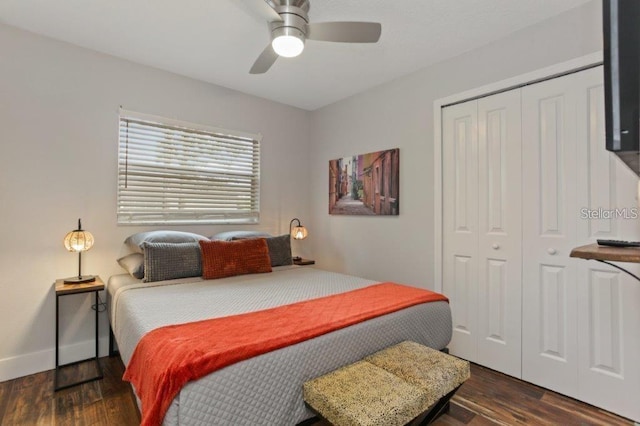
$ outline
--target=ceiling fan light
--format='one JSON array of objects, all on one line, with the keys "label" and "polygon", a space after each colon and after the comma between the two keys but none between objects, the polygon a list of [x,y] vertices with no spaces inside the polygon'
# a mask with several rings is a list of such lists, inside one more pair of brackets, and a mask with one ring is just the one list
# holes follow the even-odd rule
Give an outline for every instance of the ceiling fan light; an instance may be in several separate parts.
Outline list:
[{"label": "ceiling fan light", "polygon": [[273,39],[272,44],[273,50],[280,56],[289,58],[297,56],[301,54],[304,49],[304,40],[294,35],[286,34],[282,34],[284,35],[279,35]]}]

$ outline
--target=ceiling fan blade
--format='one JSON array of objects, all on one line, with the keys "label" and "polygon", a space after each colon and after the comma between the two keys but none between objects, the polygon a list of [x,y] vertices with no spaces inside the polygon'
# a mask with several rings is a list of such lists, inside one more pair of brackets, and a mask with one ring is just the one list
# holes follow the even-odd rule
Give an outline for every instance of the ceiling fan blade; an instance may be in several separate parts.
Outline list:
[{"label": "ceiling fan blade", "polygon": [[271,43],[270,42],[267,46],[256,60],[250,70],[250,74],[262,74],[268,71],[278,58],[278,54],[273,50]]},{"label": "ceiling fan blade", "polygon": [[381,33],[381,24],[368,22],[326,22],[322,23],[310,23],[307,27],[307,39],[323,41],[338,42],[365,43],[374,43],[379,40]]},{"label": "ceiling fan blade", "polygon": [[269,22],[276,21],[282,21],[282,19],[278,13],[274,9],[269,1],[265,0],[244,0],[245,4],[253,10],[260,14],[265,20]]}]

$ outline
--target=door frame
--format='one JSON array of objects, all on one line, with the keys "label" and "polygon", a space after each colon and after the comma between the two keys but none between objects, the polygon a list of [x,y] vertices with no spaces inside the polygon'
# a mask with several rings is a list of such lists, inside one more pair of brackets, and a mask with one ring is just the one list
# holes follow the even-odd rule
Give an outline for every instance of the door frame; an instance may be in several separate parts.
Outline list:
[{"label": "door frame", "polygon": [[434,124],[434,162],[433,166],[434,174],[434,290],[441,292],[443,288],[442,278],[443,274],[443,234],[442,230],[443,220],[443,209],[442,144],[442,108],[451,105],[487,96],[542,81],[547,80],[601,65],[603,61],[603,52],[600,51],[510,78],[435,100],[433,104]]}]

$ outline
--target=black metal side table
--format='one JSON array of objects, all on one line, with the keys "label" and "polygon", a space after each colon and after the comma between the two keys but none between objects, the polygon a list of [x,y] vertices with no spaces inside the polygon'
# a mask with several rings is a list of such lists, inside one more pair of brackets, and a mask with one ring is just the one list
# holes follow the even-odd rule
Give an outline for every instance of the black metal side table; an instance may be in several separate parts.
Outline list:
[{"label": "black metal side table", "polygon": [[[57,391],[103,378],[103,372],[100,364],[98,355],[99,335],[99,301],[98,292],[104,290],[105,287],[103,281],[97,276],[94,282],[75,284],[65,284],[63,279],[59,279],[55,281],[56,303],[56,340],[55,361],[54,390]],[[60,365],[59,362],[59,298],[67,295],[74,294],[87,293],[92,291],[95,295],[95,356],[93,357]],[[95,361],[97,374],[93,376],[75,382],[69,383],[59,384],[59,375],[63,367],[79,364],[88,361]]]}]

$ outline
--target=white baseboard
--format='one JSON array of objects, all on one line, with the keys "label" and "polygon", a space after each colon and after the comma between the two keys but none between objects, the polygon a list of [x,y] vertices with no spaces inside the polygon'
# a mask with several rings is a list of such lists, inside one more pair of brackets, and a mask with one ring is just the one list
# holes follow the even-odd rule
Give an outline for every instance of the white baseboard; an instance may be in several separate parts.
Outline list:
[{"label": "white baseboard", "polygon": [[[0,359],[0,382],[9,380],[53,369],[55,368],[55,348],[53,348],[8,358]],[[88,340],[83,342],[62,346],[59,349],[60,364],[62,364],[93,357],[95,352],[95,340]],[[105,356],[108,354],[108,337],[99,338],[99,356]]]}]

